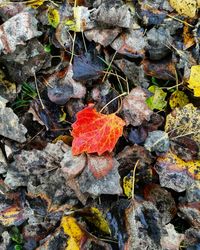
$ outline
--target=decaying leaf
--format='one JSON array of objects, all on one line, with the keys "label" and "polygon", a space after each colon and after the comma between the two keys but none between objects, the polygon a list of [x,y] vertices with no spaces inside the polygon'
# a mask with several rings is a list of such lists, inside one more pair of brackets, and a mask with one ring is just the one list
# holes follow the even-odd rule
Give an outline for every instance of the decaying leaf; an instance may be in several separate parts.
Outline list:
[{"label": "decaying leaf", "polygon": [[117,141],[123,132],[123,127],[125,124],[123,120],[114,114],[106,115],[99,113],[93,107],[89,106],[77,113],[77,120],[72,126],[73,129],[71,134],[74,138],[72,144],[72,149],[73,155],[77,155],[83,153],[83,152],[92,153],[96,152],[100,155],[107,151],[111,152],[114,148]]},{"label": "decaying leaf", "polygon": [[145,201],[139,201],[141,202],[133,201],[130,205],[128,209],[126,209],[126,228],[129,236],[127,241],[125,245],[125,249],[135,249],[133,250],[140,249],[157,249],[161,250],[160,243],[161,232],[162,228],[161,219],[159,212],[153,203]]},{"label": "decaying leaf", "polygon": [[74,18],[73,20],[68,19],[65,23],[68,27],[69,30],[76,32],[82,32],[86,30],[86,29],[93,28],[93,26],[94,26],[90,20],[90,12],[87,7],[82,6],[78,6],[73,8]]},{"label": "decaying leaf", "polygon": [[148,184],[150,185],[146,185],[144,189],[144,196],[145,200],[153,202],[161,214],[162,215],[161,218],[163,224],[167,224],[168,223],[173,219],[176,214],[177,210],[175,201],[170,192],[165,189],[160,187],[160,185],[156,184]]},{"label": "decaying leaf", "polygon": [[123,189],[124,193],[127,197],[128,199],[132,197],[133,182],[133,178],[134,178],[132,174],[133,174],[133,171],[131,171],[128,175],[123,178]]},{"label": "decaying leaf", "polygon": [[0,70],[0,92],[2,97],[5,98],[10,101],[14,101],[15,97],[16,99],[17,93],[17,88],[15,83],[13,82],[11,82],[7,80],[4,72],[2,71],[4,70]]},{"label": "decaying leaf", "polygon": [[165,100],[165,99],[167,95],[167,93],[165,92],[160,88],[154,85],[153,85],[147,89],[152,93],[153,93],[153,96],[147,98],[146,101],[146,102],[149,107],[149,108],[153,110],[153,109],[162,110],[164,109],[167,103]]},{"label": "decaying leaf", "polygon": [[200,138],[200,110],[193,106],[194,105],[190,103],[181,108],[175,108],[173,112],[168,115],[166,119],[165,130],[169,135],[169,137],[173,139],[180,138],[186,136],[190,136],[190,138],[194,140],[197,144],[199,144]]},{"label": "decaying leaf", "polygon": [[133,24],[133,19],[130,11],[128,5],[123,5],[119,2],[121,1],[112,1],[114,2],[105,1],[96,9],[94,9],[92,15],[93,19],[102,25],[112,26],[110,27],[116,26],[126,28],[131,28],[132,22]]},{"label": "decaying leaf", "polygon": [[142,124],[145,121],[149,121],[150,119],[151,114],[153,114],[153,111],[148,107],[146,103],[147,94],[141,87],[137,87],[132,89],[128,96],[126,96],[123,100],[123,104],[122,111],[124,119],[125,119],[126,125],[128,125],[130,124],[134,126],[138,126]]},{"label": "decaying leaf", "polygon": [[[99,230],[105,234],[109,235],[111,233],[109,225],[107,221],[104,217],[102,213],[98,208],[95,207],[85,208],[86,216],[85,216],[87,220],[88,221],[92,224]],[[84,214],[84,211],[83,212]]]},{"label": "decaying leaf", "polygon": [[93,41],[92,40],[104,46],[105,47],[111,44],[113,41],[121,31],[121,29],[120,28],[110,29],[103,29],[93,28],[95,29],[88,30],[84,32],[84,33],[86,37],[89,41]]},{"label": "decaying leaf", "polygon": [[189,101],[189,100],[187,95],[182,91],[177,90],[175,91],[174,91],[170,97],[169,102],[171,109],[173,109],[177,107],[181,107],[181,108],[190,102]]},{"label": "decaying leaf", "polygon": [[161,186],[171,188],[178,192],[180,192],[184,191],[187,187],[191,185],[193,180],[199,180],[200,178],[200,160],[189,161],[187,162],[183,160],[171,152],[168,152],[165,156],[157,158],[157,162],[155,168],[158,173],[160,178],[160,182]]},{"label": "decaying leaf", "polygon": [[121,70],[125,75],[134,85],[139,86],[146,88],[149,86],[148,80],[147,79],[144,73],[144,70],[142,65],[138,66],[135,62],[132,62],[128,60],[124,59],[119,59],[121,60],[115,60],[114,62]]},{"label": "decaying leaf", "polygon": [[173,8],[181,15],[185,15],[191,18],[194,18],[196,14],[197,8],[198,7],[197,4],[197,0],[170,0],[170,3]]},{"label": "decaying leaf", "polygon": [[65,233],[66,234],[70,237],[68,241],[67,242],[68,246],[67,246],[66,250],[80,250],[83,245],[86,239],[86,236],[84,232],[80,227],[77,222],[75,218],[70,216],[64,216],[62,219],[61,223],[61,227],[62,227]]},{"label": "decaying leaf", "polygon": [[63,158],[60,164],[62,168],[63,175],[66,180],[66,184],[72,188],[75,192],[79,200],[85,205],[87,199],[89,195],[94,196],[98,196],[102,194],[121,194],[120,177],[118,173],[118,168],[119,164],[117,160],[113,157],[111,155],[107,154],[101,156],[93,155],[88,155],[82,154],[77,156],[73,156],[70,146],[65,146],[66,150]]},{"label": "decaying leaf", "polygon": [[159,79],[168,80],[174,80],[175,76],[175,66],[171,59],[165,59],[167,58],[160,60],[156,61],[145,59],[143,62],[143,66],[145,74],[149,76],[155,77]]},{"label": "decaying leaf", "polygon": [[145,51],[144,49],[146,45],[146,41],[142,31],[140,30],[131,30],[124,33],[123,33],[118,37],[115,39],[111,45],[111,47],[119,53],[134,58],[139,58],[144,57]]},{"label": "decaying leaf", "polygon": [[48,10],[48,18],[49,24],[53,26],[55,28],[57,27],[60,21],[60,15],[58,10],[54,8],[50,7]]},{"label": "decaying leaf", "polygon": [[1,135],[15,141],[22,143],[26,141],[25,134],[27,133],[27,129],[21,124],[19,123],[19,119],[16,114],[15,114],[11,108],[6,107],[7,100],[1,97],[0,98],[0,135]]},{"label": "decaying leaf", "polygon": [[98,58],[94,51],[89,52],[91,53],[87,52],[79,56],[76,56],[74,59],[72,68],[73,70],[73,79],[77,81],[84,81],[94,79],[98,79],[103,73],[104,67],[105,67],[103,62],[102,62],[100,58]]},{"label": "decaying leaf", "polygon": [[145,143],[144,145],[147,150],[156,152],[157,154],[161,154],[167,152],[169,148],[170,145],[169,140],[168,134],[165,132],[160,130],[156,130],[149,133],[147,139],[146,137]]},{"label": "decaying leaf", "polygon": [[184,27],[183,32],[184,48],[186,50],[195,44],[195,41],[194,36],[192,32],[192,28],[190,27],[188,26],[190,25],[185,24]]},{"label": "decaying leaf", "polygon": [[193,89],[194,92],[194,96],[199,97],[200,97],[200,65],[194,65],[196,66],[192,66],[189,80],[187,81],[189,84],[189,88]]},{"label": "decaying leaf", "polygon": [[59,105],[63,105],[64,104],[71,98],[82,98],[84,97],[86,93],[86,89],[81,83],[74,80],[73,81],[72,74],[73,76],[72,66],[70,66],[59,72],[56,72],[50,76],[47,80],[49,84],[48,89],[48,96],[51,101]]},{"label": "decaying leaf", "polygon": [[[77,176],[76,181],[78,182],[81,193],[92,196],[92,197],[96,197],[102,194],[110,194],[114,195],[115,194],[119,195],[123,192],[122,191],[120,183],[120,176],[118,172],[118,168],[119,164],[117,160],[114,157],[112,160],[108,158],[109,159],[103,159],[104,156],[97,156],[93,155],[95,156],[90,155],[90,162],[94,163],[93,164],[93,168],[91,172],[91,165],[89,168],[89,165],[85,167],[81,174],[82,175]],[[99,157],[102,158],[98,161]],[[112,166],[111,164],[112,161]],[[102,162],[102,167],[101,165]]]},{"label": "decaying leaf", "polygon": [[[24,42],[33,38],[41,35],[42,33],[41,32],[37,30],[37,21],[33,14],[31,14],[27,12],[21,12],[8,20],[0,26],[0,53],[2,52],[6,54],[11,53],[15,51],[17,45],[25,44],[24,43]],[[17,29],[17,34],[16,32]]]}]

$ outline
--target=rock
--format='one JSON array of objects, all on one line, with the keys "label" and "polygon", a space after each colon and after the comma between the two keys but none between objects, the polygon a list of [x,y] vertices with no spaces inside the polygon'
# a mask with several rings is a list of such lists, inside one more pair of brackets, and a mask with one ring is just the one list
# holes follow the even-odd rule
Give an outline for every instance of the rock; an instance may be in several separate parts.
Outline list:
[{"label": "rock", "polygon": [[21,45],[25,43],[24,42],[33,38],[41,35],[42,33],[41,32],[37,30],[37,21],[33,14],[32,14],[28,12],[22,12],[12,17],[0,26],[0,53],[2,53],[6,54],[11,53],[15,51],[17,45]]},{"label": "rock", "polygon": [[0,135],[1,135],[8,138],[12,140],[14,140],[20,143],[22,143],[26,141],[25,135],[27,131],[27,129],[21,124],[19,124],[19,120],[17,116],[13,111],[11,108],[7,108],[6,106],[7,100],[1,97],[0,98]]},{"label": "rock", "polygon": [[2,174],[6,173],[7,169],[7,163],[3,153],[1,149],[0,150],[0,174]]}]

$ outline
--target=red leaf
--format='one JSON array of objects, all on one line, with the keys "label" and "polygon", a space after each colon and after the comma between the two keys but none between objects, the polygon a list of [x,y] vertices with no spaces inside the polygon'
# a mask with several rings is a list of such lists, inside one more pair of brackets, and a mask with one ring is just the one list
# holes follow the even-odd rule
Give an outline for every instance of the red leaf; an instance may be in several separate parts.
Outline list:
[{"label": "red leaf", "polygon": [[100,155],[107,151],[111,152],[115,146],[119,138],[123,132],[123,126],[126,124],[123,120],[114,114],[107,115],[99,113],[94,109],[90,106],[77,113],[77,120],[72,126],[73,129],[71,134],[74,137],[72,145],[72,151],[73,155],[77,155],[85,152],[89,153],[93,153],[97,152],[99,156]]}]

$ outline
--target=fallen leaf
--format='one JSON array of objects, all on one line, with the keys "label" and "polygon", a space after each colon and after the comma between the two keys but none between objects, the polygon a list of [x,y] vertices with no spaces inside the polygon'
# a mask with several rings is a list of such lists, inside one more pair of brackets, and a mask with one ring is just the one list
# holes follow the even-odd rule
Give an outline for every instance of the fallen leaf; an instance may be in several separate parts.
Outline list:
[{"label": "fallen leaf", "polygon": [[77,81],[84,81],[93,79],[97,79],[102,76],[104,68],[105,68],[104,64],[101,59],[96,56],[98,55],[95,55],[95,52],[88,52],[79,56],[74,57],[72,69],[73,69],[73,79]]},{"label": "fallen leaf", "polygon": [[56,72],[46,79],[46,80],[49,84],[47,88],[48,92],[48,96],[51,101],[59,105],[63,105],[64,104],[71,98],[82,98],[85,96],[86,92],[86,88],[81,83],[74,80],[73,81],[72,74],[73,76],[72,66],[68,66],[70,67],[64,69],[64,70],[57,72]]},{"label": "fallen leaf", "polygon": [[107,174],[112,170],[114,161],[113,157],[109,154],[105,154],[102,156],[98,156],[88,155],[87,157],[87,161],[88,167],[91,172],[96,179],[100,179],[107,175]]},{"label": "fallen leaf", "polygon": [[87,208],[83,209],[83,216],[85,211],[86,215],[85,218],[99,230],[105,234],[110,235],[111,233],[110,229],[109,224],[102,213],[98,208],[94,207],[89,207],[91,208]]},{"label": "fallen leaf", "polygon": [[43,3],[47,0],[27,0],[29,1],[25,2],[26,5],[31,7],[35,9],[41,6],[42,4],[43,6]]},{"label": "fallen leaf", "polygon": [[123,189],[124,193],[127,197],[129,200],[132,196],[133,182],[133,177],[134,179],[133,175],[133,171],[131,171],[128,175],[123,178]]},{"label": "fallen leaf", "polygon": [[107,2],[103,2],[98,8],[93,10],[92,15],[92,19],[93,19],[99,23],[104,26],[105,25],[112,27],[117,27],[115,26],[126,28],[131,28],[132,22],[133,24],[133,19],[130,11],[128,5],[122,5],[121,2],[113,2],[105,1]]},{"label": "fallen leaf", "polygon": [[0,88],[0,92],[2,97],[5,98],[11,102],[11,101],[15,101],[14,100],[17,96],[17,88],[15,83],[14,82],[10,82],[10,81],[6,79],[6,76],[4,72],[0,68],[0,83],[1,81]]},{"label": "fallen leaf", "polygon": [[199,97],[200,97],[200,65],[194,65],[196,66],[192,66],[190,76],[188,81],[186,81],[190,84],[189,85],[188,84],[189,88],[193,89],[194,93],[194,96]]},{"label": "fallen leaf", "polygon": [[[170,36],[170,31],[168,27],[165,28],[165,27],[160,26],[157,28],[154,27],[147,31],[147,48],[146,46],[149,56],[149,58],[152,60],[160,60],[166,57],[170,54],[170,50],[166,44],[166,43],[171,44],[173,41],[173,39],[171,35]],[[155,25],[158,26],[158,24]],[[156,18],[157,20],[157,15]]]},{"label": "fallen leaf", "polygon": [[144,121],[148,121],[150,120],[150,116],[153,114],[153,111],[148,107],[146,103],[147,94],[141,87],[137,87],[132,89],[128,96],[126,96],[123,100],[122,113],[125,120],[127,126],[130,124],[134,126],[138,126],[142,124]]},{"label": "fallen leaf", "polygon": [[180,203],[178,207],[179,211],[180,211],[179,216],[180,216],[186,220],[193,226],[197,228],[199,228],[200,226],[200,202],[198,201],[199,202],[184,203]]},{"label": "fallen leaf", "polygon": [[60,22],[60,15],[58,10],[54,8],[50,7],[49,7],[47,15],[48,17],[49,24],[55,28],[57,27]]},{"label": "fallen leaf", "polygon": [[155,77],[159,79],[168,80],[174,80],[175,78],[175,66],[171,59],[164,59],[156,61],[151,60],[147,59],[146,58],[143,62],[143,66],[145,74],[149,76]]},{"label": "fallen leaf", "polygon": [[183,30],[183,35],[184,49],[186,50],[188,49],[195,44],[195,41],[192,28],[189,25],[185,24]]},{"label": "fallen leaf", "polygon": [[193,180],[200,180],[200,160],[189,161],[187,162],[183,160],[171,152],[168,152],[167,154],[162,157],[158,157],[155,168],[158,174],[159,174],[160,182],[161,186],[167,187],[179,192],[185,191],[186,188],[192,184]]},{"label": "fallen leaf", "polygon": [[190,103],[181,108],[176,108],[168,115],[167,115],[165,127],[165,131],[169,134],[169,138],[173,140],[177,139],[181,137],[188,136],[198,144],[199,144],[200,138],[200,110],[193,106],[194,105]]},{"label": "fallen leaf", "polygon": [[84,232],[80,227],[77,222],[76,219],[70,216],[64,216],[62,219],[61,223],[61,227],[62,227],[65,233],[66,234],[70,237],[69,238],[67,242],[68,246],[67,245],[66,250],[79,250],[81,249],[83,245],[86,240],[86,236]]},{"label": "fallen leaf", "polygon": [[107,151],[112,152],[118,139],[122,135],[123,131],[123,126],[126,124],[123,120],[114,114],[106,115],[99,113],[95,109],[89,106],[77,113],[77,120],[72,126],[72,133],[71,133],[74,138],[72,144],[72,149],[73,155],[77,155],[85,152],[89,153],[93,153],[97,152],[99,156],[100,155]]},{"label": "fallen leaf", "polygon": [[194,18],[196,14],[197,8],[198,7],[197,4],[197,0],[170,0],[170,3],[173,8],[181,15],[183,15],[187,16],[191,18]]},{"label": "fallen leaf", "polygon": [[153,203],[148,201],[138,201],[134,200],[125,211],[125,216],[126,228],[128,236],[124,249],[161,249],[160,242],[161,233],[163,226],[161,222],[161,217],[159,212]]},{"label": "fallen leaf", "polygon": [[144,73],[143,65],[138,66],[135,62],[132,62],[123,58],[123,59],[118,60],[114,60],[114,65],[115,63],[123,73],[134,85],[139,86],[146,88],[149,86],[148,80],[147,79]]},{"label": "fallen leaf", "polygon": [[113,41],[118,35],[121,31],[121,29],[119,28],[109,29],[105,29],[93,28],[95,29],[88,30],[84,32],[84,33],[86,37],[89,41],[95,41],[95,42],[100,44],[105,47],[106,47],[112,43]]},{"label": "fallen leaf", "polygon": [[164,225],[169,223],[175,216],[177,212],[176,204],[175,201],[170,192],[165,189],[160,187],[160,185],[152,183],[150,184],[145,186],[143,193],[144,193],[144,198],[145,200],[153,202],[154,204],[162,215],[161,218],[162,222]]},{"label": "fallen leaf", "polygon": [[185,93],[185,92],[177,90],[175,91],[171,94],[169,101],[169,104],[172,110],[173,109],[177,107],[181,107],[181,108],[187,104],[189,103],[189,101],[188,97]]},{"label": "fallen leaf", "polygon": [[[24,43],[24,42],[33,38],[41,35],[43,33],[37,30],[37,21],[33,14],[31,14],[28,12],[22,12],[18,14],[9,19],[0,26],[0,32],[1,30],[0,39],[0,53],[2,52],[6,54],[11,53],[15,51],[17,45],[25,44]],[[18,31],[16,34],[16,30]]]},{"label": "fallen leaf", "polygon": [[144,49],[146,45],[146,41],[144,36],[143,35],[143,31],[141,30],[132,30],[131,28],[131,30],[121,34],[120,36],[115,39],[111,45],[111,47],[119,53],[130,57],[133,58],[143,58],[145,53],[145,51]]},{"label": "fallen leaf", "polygon": [[169,149],[170,144],[168,134],[165,132],[160,130],[156,130],[156,131],[149,132],[148,136],[145,141],[144,147],[151,152],[155,151],[158,155],[164,153],[168,151]]},{"label": "fallen leaf", "polygon": [[73,19],[69,19],[65,21],[65,25],[67,25],[68,29],[75,32],[82,32],[86,30],[94,27],[94,24],[91,22],[90,17],[90,12],[87,7],[81,6],[77,6],[73,8],[73,15],[74,13]]},{"label": "fallen leaf", "polygon": [[147,98],[146,101],[147,104],[149,108],[153,110],[155,109],[160,110],[160,111],[164,109],[167,103],[165,100],[165,99],[167,95],[167,93],[165,92],[160,88],[154,85],[153,85],[147,89],[152,93],[153,93],[153,96]]}]

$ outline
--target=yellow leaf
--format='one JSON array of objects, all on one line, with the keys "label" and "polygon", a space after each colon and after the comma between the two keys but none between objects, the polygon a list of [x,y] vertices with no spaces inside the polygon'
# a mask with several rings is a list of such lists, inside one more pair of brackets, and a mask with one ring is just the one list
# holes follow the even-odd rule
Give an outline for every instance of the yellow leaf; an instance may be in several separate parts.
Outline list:
[{"label": "yellow leaf", "polygon": [[79,226],[75,218],[70,216],[64,216],[62,219],[61,223],[61,227],[63,227],[64,233],[68,235],[70,237],[67,243],[68,243],[66,250],[80,250],[81,246],[81,242],[82,242],[85,236],[85,234],[81,228]]},{"label": "yellow leaf", "polygon": [[188,136],[192,139],[198,144],[199,144],[200,140],[200,110],[193,106],[194,105],[190,103],[181,108],[175,108],[172,113],[168,114],[166,119],[165,130],[169,135],[169,137],[182,137],[187,135]]},{"label": "yellow leaf", "polygon": [[42,5],[44,5],[42,4],[46,1],[44,0],[28,0],[26,3],[26,5],[31,7],[35,9]]},{"label": "yellow leaf", "polygon": [[85,29],[87,22],[91,21],[89,19],[89,17],[90,13],[86,7],[82,6],[78,6],[73,8],[74,15],[74,19],[72,20],[68,20],[64,23],[68,26],[69,30],[76,32],[83,32]]},{"label": "yellow leaf", "polygon": [[53,26],[55,28],[57,27],[60,22],[60,15],[58,10],[51,7],[48,9],[48,18],[49,24]]},{"label": "yellow leaf", "polygon": [[189,100],[186,94],[182,91],[177,90],[175,91],[174,91],[170,97],[169,102],[171,109],[173,109],[177,107],[182,107],[189,103]]},{"label": "yellow leaf", "polygon": [[170,5],[181,15],[183,15],[193,18],[195,17],[198,5],[197,4],[197,0],[170,0]]},{"label": "yellow leaf", "polygon": [[200,97],[200,65],[195,65],[197,66],[192,66],[189,80],[188,79],[189,87],[190,88],[194,90],[194,96],[199,97]]},{"label": "yellow leaf", "polygon": [[106,220],[103,216],[103,215],[99,210],[99,209],[95,207],[91,207],[90,210],[92,214],[86,217],[89,222],[90,220],[90,223],[94,224],[96,228],[97,228],[106,234],[110,234],[111,233],[108,222]]},{"label": "yellow leaf", "polygon": [[128,199],[132,197],[132,189],[133,181],[132,170],[131,173],[123,178],[123,186],[124,194],[126,195]]},{"label": "yellow leaf", "polygon": [[187,162],[183,160],[176,155],[171,152],[168,152],[165,156],[161,157],[159,157],[157,161],[160,165],[161,163],[163,167],[166,166],[169,172],[170,171],[177,172],[181,172],[186,171],[188,175],[192,177],[193,179],[200,180],[200,160],[187,161]]}]

